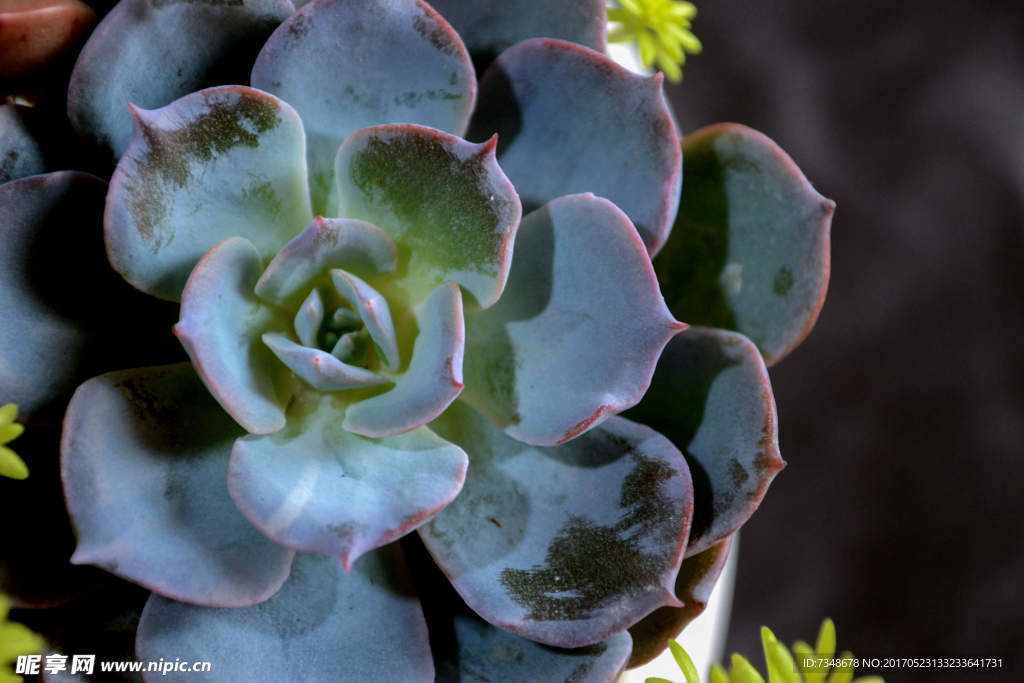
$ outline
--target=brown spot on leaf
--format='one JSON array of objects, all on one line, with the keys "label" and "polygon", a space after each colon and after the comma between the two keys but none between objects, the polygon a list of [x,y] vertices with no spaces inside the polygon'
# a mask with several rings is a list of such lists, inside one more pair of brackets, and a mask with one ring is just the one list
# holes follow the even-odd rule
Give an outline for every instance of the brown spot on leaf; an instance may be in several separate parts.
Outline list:
[{"label": "brown spot on leaf", "polygon": [[571,516],[548,545],[544,564],[525,569],[504,569],[499,578],[514,601],[528,610],[526,618],[541,621],[567,621],[590,619],[596,610],[616,601],[637,599],[661,584],[665,572],[672,560],[664,547],[677,541],[679,515],[683,512],[661,486],[678,473],[665,462],[641,455],[624,439],[627,449],[622,455],[632,458],[635,466],[622,482],[619,504],[623,514],[615,525],[600,525],[581,516]]}]

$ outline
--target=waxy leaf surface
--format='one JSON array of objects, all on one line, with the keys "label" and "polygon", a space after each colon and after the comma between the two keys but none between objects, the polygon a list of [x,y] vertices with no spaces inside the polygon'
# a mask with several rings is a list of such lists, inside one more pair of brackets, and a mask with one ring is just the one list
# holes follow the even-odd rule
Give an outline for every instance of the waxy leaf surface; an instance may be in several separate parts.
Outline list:
[{"label": "waxy leaf surface", "polygon": [[580,647],[606,640],[660,605],[679,605],[671,591],[687,538],[693,501],[689,473],[682,455],[667,440],[646,427],[616,417],[568,443],[554,448],[537,448],[515,441],[459,400],[431,426],[442,436],[465,449],[472,461],[465,485],[459,497],[419,531],[426,547],[468,605],[492,624],[539,642],[560,647]]},{"label": "waxy leaf surface", "polygon": [[686,180],[672,237],[654,264],[672,313],[693,324],[737,330],[756,343],[770,366],[794,349],[812,329],[824,300],[830,271],[830,226],[835,204],[817,193],[793,162],[769,137],[738,124],[717,124],[692,133],[683,140]]},{"label": "waxy leaf surface", "polygon": [[265,301],[287,307],[306,297],[313,286],[324,283],[328,270],[338,268],[347,270],[363,277],[373,274],[394,272],[397,260],[397,248],[389,236],[381,229],[365,221],[316,217],[308,226],[277,253],[260,278],[255,289],[256,294]]},{"label": "waxy leaf surface", "polygon": [[354,404],[347,410],[343,425],[347,430],[367,436],[380,437],[401,433],[428,423],[442,413],[463,389],[462,373],[465,333],[461,291],[456,283],[447,283],[437,288],[422,305],[417,314],[419,331],[408,368],[396,378],[396,386],[389,391]]},{"label": "waxy leaf surface", "polygon": [[300,9],[271,36],[253,68],[251,85],[275,94],[292,104],[303,118],[309,140],[309,166],[315,212],[335,215],[337,202],[327,200],[333,191],[334,156],[344,140],[359,128],[391,122],[416,123],[463,135],[474,101],[476,82],[469,57],[459,37],[443,19],[425,3],[418,0],[320,0]]},{"label": "waxy leaf surface", "polygon": [[198,604],[239,607],[261,602],[277,591],[289,573],[293,552],[268,540],[238,512],[228,496],[227,473],[232,442],[244,432],[215,403],[188,363],[109,373],[87,381],[75,393],[65,419],[62,443],[62,473],[68,506],[79,541],[71,562],[92,564],[172,598]]},{"label": "waxy leaf surface", "polygon": [[242,86],[224,86],[190,94],[155,112],[133,109],[136,125],[131,141],[112,178],[105,220],[107,244],[111,265],[136,287],[161,298],[177,300],[192,268],[205,252],[222,239],[239,235],[250,239],[264,258],[270,258],[311,221],[302,124],[292,108],[271,95]]},{"label": "waxy leaf surface", "polygon": [[238,441],[234,447],[230,476],[231,493],[242,512],[268,536],[287,547],[336,557],[347,570],[360,555],[412,531],[453,499],[462,487],[468,462],[465,452],[424,428],[384,439],[367,439],[345,430],[339,422],[345,406],[333,397],[324,396],[291,408],[287,429],[267,437],[248,436]]},{"label": "waxy leaf surface", "polygon": [[695,496],[694,516],[687,556],[704,551],[728,536],[747,520],[759,505],[772,479],[785,465],[779,454],[776,409],[766,368],[755,346],[741,334],[719,329],[690,328],[670,342],[661,356],[650,388],[640,404],[624,415],[658,430],[685,453],[692,473]]},{"label": "waxy leaf surface", "polygon": [[481,78],[479,104],[471,122],[468,138],[480,141],[498,133],[498,160],[519,194],[527,213],[562,195],[587,192],[609,199],[629,216],[652,254],[663,244],[676,213],[681,180],[681,158],[678,137],[662,91],[662,76],[647,78],[632,73],[598,53],[578,45],[557,40],[537,39],[518,44],[501,55]]},{"label": "waxy leaf surface", "polygon": [[479,66],[485,66],[497,55],[518,42],[537,37],[555,38],[580,44],[600,52],[605,51],[606,5],[605,0],[560,0],[539,5],[536,0],[434,0],[431,4],[452,24]]},{"label": "waxy leaf surface", "polygon": [[244,238],[225,239],[202,258],[190,276],[182,298],[181,319],[173,328],[203,381],[217,400],[232,417],[250,433],[265,434],[279,430],[285,423],[284,411],[291,394],[287,369],[260,337],[268,328],[287,329],[287,317],[264,305],[253,292],[263,264],[255,247]]},{"label": "waxy leaf surface", "polygon": [[565,442],[639,400],[648,386],[661,349],[683,326],[672,318],[661,296],[645,248],[627,217],[609,201],[588,195],[574,195],[555,200],[524,218],[517,236],[512,270],[504,296],[489,310],[468,314],[465,398],[515,438],[533,444],[550,445]]},{"label": "waxy leaf surface", "polygon": [[68,91],[68,113],[73,125],[86,138],[108,150],[113,161],[126,151],[132,132],[132,123],[127,103],[148,109],[159,108],[189,93],[214,85],[247,82],[252,61],[268,36],[293,10],[288,0],[233,0],[229,2],[180,2],[164,0],[120,0],[94,31],[76,63]]},{"label": "waxy leaf surface", "polygon": [[494,140],[478,146],[439,131],[415,125],[386,125],[363,129],[349,137],[339,151],[335,165],[342,215],[378,224],[393,237],[399,248],[399,271],[407,270],[404,282],[417,304],[437,286],[451,279],[472,294],[481,308],[491,306],[501,294],[508,274],[513,239],[521,216],[521,205],[514,189],[494,158]]},{"label": "waxy leaf surface", "polygon": [[683,607],[660,607],[628,630],[634,642],[629,661],[629,667],[639,666],[652,660],[665,649],[670,638],[676,638],[688,624],[698,617],[706,607],[714,587],[727,561],[732,541],[731,536],[711,547],[684,560],[676,579],[675,590],[676,597],[683,603]]},{"label": "waxy leaf surface", "polygon": [[0,7],[0,73],[6,79],[20,77],[51,63],[75,44],[81,35],[95,24],[96,14],[86,3],[75,0],[6,0]]},{"label": "waxy leaf surface", "polygon": [[28,109],[11,104],[0,105],[0,184],[31,175],[43,173],[45,169],[42,150],[33,137],[23,118]]},{"label": "waxy leaf surface", "polygon": [[73,552],[76,542],[67,511],[60,479],[59,447],[60,429],[32,424],[13,444],[29,466],[31,475],[22,481],[0,476],[0,519],[4,520],[3,527],[3,543],[0,547],[0,593],[10,599],[14,607],[46,608],[60,605],[100,586],[114,582],[123,583],[96,568],[72,565],[67,561]]},{"label": "waxy leaf surface", "polygon": [[288,369],[315,389],[325,392],[329,392],[377,385],[387,382],[386,378],[366,369],[345,363],[327,352],[295,343],[280,333],[266,333],[261,336],[262,341]]},{"label": "waxy leaf surface", "polygon": [[485,683],[535,683],[539,681],[572,681],[576,683],[612,683],[625,666],[631,649],[631,640],[627,631],[620,632],[606,641],[580,648],[569,649],[546,646],[497,628],[470,614],[456,615],[451,622],[457,646],[457,655],[451,659],[436,662],[439,683],[459,683],[466,681]]},{"label": "waxy leaf surface", "polygon": [[96,177],[76,172],[58,172],[19,179],[0,186],[0,206],[4,207],[0,230],[0,312],[4,333],[0,335],[0,401],[16,403],[23,419],[58,424],[67,399],[79,382],[103,371],[135,364],[152,364],[180,358],[180,351],[166,332],[174,317],[172,307],[142,294],[125,284],[105,261],[101,222],[106,185]]},{"label": "waxy leaf surface", "polygon": [[172,672],[166,675],[148,674],[146,681],[224,682],[226,671],[216,669],[217,663],[230,663],[230,681],[307,681],[311,683],[332,683],[338,681],[384,681],[429,683],[434,677],[426,624],[398,547],[394,545],[366,555],[347,575],[334,558],[297,554],[290,578],[276,595],[262,605],[240,609],[216,609],[196,607],[153,596],[142,613],[137,640],[137,656],[142,660],[212,661],[215,667],[210,673]]}]

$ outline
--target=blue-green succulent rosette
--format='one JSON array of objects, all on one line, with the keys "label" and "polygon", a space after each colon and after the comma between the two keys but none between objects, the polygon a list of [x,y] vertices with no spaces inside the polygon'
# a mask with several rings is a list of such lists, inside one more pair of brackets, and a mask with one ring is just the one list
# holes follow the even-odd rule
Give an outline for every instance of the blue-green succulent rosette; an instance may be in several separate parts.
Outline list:
[{"label": "blue-green succulent rosette", "polygon": [[[437,2],[452,24],[421,0],[317,0],[295,11],[289,3],[260,0],[221,5],[123,0],[101,23],[80,56],[69,90],[69,116],[80,132],[119,158],[103,203],[105,248],[112,268],[139,291],[181,304],[173,330],[192,362],[106,372],[78,386],[63,418],[61,474],[78,545],[71,562],[97,566],[153,591],[137,629],[138,658],[215,662],[211,680],[425,680],[472,675],[488,680],[609,680],[627,664],[648,660],[699,611],[725,561],[732,533],[750,516],[780,468],[774,405],[765,365],[790,351],[814,323],[827,280],[829,202],[817,195],[784,154],[760,134],[735,125],[702,130],[681,143],[661,90],[662,78],[635,76],[604,57],[604,2]],[[74,194],[97,206],[105,185],[84,174],[63,171],[0,184],[0,200],[13,208],[2,271],[0,315],[33,332],[0,341],[0,390],[31,415],[79,380],[61,365],[90,335],[32,295],[34,236]],[[414,531],[468,609],[443,619],[423,609],[398,540]],[[250,65],[249,85],[209,85],[239,62]],[[471,56],[494,59],[478,81]],[[455,643],[437,647],[439,628]]]}]

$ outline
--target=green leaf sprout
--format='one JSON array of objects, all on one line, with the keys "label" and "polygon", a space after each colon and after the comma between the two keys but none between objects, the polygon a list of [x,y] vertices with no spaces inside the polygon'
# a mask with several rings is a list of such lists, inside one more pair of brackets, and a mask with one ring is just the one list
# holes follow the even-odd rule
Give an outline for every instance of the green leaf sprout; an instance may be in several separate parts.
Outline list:
[{"label": "green leaf sprout", "polygon": [[14,403],[0,406],[0,475],[16,479],[25,479],[29,473],[27,466],[16,453],[4,445],[20,436],[24,430],[23,425],[16,423],[17,407]]},{"label": "green leaf sprout", "polygon": [[21,655],[37,654],[41,653],[44,647],[44,642],[41,637],[21,624],[6,621],[10,606],[10,602],[4,595],[0,594],[0,683],[19,683],[23,680],[21,676],[15,674],[10,665]]},{"label": "green leaf sprout", "polygon": [[699,54],[703,46],[690,29],[692,19],[697,15],[697,8],[690,2],[675,0],[616,0],[608,10],[608,19],[613,25],[608,35],[609,43],[636,42],[643,65],[649,68],[656,63],[670,81],[679,82],[682,77],[681,67],[685,63],[686,53]]},{"label": "green leaf sprout", "polygon": [[[847,651],[835,657],[836,637],[835,626],[831,619],[825,619],[822,623],[814,649],[804,641],[795,642],[791,650],[779,641],[770,629],[762,626],[761,637],[769,683],[885,683],[880,676],[869,676],[853,679],[853,655]],[[710,683],[765,683],[765,679],[747,659],[738,654],[732,654],[729,671],[715,663],[710,670]],[[685,650],[675,640],[669,640],[668,645],[685,678],[685,683],[700,683],[696,668]],[[650,677],[644,683],[672,683],[666,679]]]}]

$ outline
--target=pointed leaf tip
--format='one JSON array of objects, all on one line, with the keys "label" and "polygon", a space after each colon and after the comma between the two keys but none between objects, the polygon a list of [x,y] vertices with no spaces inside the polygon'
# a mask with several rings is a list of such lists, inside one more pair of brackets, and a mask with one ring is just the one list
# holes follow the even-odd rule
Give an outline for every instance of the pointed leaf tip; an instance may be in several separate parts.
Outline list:
[{"label": "pointed leaf tip", "polygon": [[737,330],[755,342],[769,365],[775,364],[800,344],[815,324],[826,294],[830,267],[830,226],[835,203],[819,195],[790,157],[765,135],[738,124],[718,124],[693,132],[682,141],[685,181],[671,238],[655,259],[655,268],[662,280],[667,303],[674,314],[696,325]]}]

